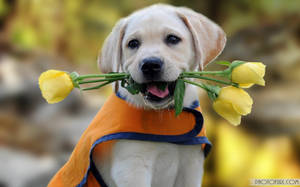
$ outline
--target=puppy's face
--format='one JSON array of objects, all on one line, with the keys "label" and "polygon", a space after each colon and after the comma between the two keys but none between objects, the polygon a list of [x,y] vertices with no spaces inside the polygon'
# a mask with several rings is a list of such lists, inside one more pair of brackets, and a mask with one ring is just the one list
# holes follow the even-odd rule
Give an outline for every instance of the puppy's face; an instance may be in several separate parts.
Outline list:
[{"label": "puppy's face", "polygon": [[[162,107],[171,103],[175,87],[175,82],[181,72],[190,69],[194,58],[194,53],[192,36],[188,29],[180,18],[173,13],[168,12],[157,9],[153,9],[147,13],[139,13],[135,15],[128,24],[124,36],[122,44],[122,67],[125,72],[129,72],[133,79],[137,82],[143,84],[142,96],[143,96],[145,103],[154,107]],[[158,83],[167,86],[163,89],[158,89]]]},{"label": "puppy's face", "polygon": [[100,61],[100,69],[105,72],[114,71],[123,71],[129,73],[135,82],[142,84],[143,89],[140,95],[133,97],[139,102],[143,101],[145,105],[151,108],[167,108],[172,102],[176,81],[181,72],[189,70],[193,70],[197,67],[201,68],[218,55],[223,49],[225,42],[225,36],[222,30],[216,25],[201,15],[189,9],[184,8],[180,8],[164,5],[155,5],[139,11],[120,21],[114,29],[104,44]]}]

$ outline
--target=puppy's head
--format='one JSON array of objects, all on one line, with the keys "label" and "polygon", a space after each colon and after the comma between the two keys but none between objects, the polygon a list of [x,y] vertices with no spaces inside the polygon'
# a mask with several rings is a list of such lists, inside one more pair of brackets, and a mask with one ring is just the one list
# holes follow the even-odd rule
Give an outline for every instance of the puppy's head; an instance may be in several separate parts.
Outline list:
[{"label": "puppy's head", "polygon": [[222,29],[214,23],[204,16],[189,9],[180,7],[175,7],[167,5],[154,5],[136,12],[118,22],[104,43],[101,54],[98,61],[101,72],[128,72],[137,83],[143,84],[143,90],[141,94],[137,96],[130,96],[139,102],[143,101],[146,106],[153,108],[165,108],[172,103],[176,80],[181,72],[185,71],[198,69],[202,70],[208,63],[218,56],[225,46],[226,37]]}]

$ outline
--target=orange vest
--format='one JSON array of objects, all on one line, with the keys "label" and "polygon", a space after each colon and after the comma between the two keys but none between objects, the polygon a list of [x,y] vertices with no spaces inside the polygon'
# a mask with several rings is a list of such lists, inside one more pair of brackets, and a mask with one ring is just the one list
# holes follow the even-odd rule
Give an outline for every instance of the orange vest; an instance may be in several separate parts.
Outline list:
[{"label": "orange vest", "polygon": [[193,103],[192,107],[183,109],[183,111],[179,116],[175,117],[174,110],[145,110],[140,108],[136,108],[127,103],[120,95],[113,94],[106,102],[83,134],[80,139],[66,164],[57,172],[48,185],[48,187],[71,187],[75,186],[80,187],[86,186],[93,187],[105,187],[107,186],[96,168],[92,158],[94,153],[107,148],[107,143],[117,139],[126,139],[146,141],[163,142],[185,145],[201,144],[206,157],[211,147],[211,144],[205,135],[205,129],[203,125],[203,118],[197,101]]}]

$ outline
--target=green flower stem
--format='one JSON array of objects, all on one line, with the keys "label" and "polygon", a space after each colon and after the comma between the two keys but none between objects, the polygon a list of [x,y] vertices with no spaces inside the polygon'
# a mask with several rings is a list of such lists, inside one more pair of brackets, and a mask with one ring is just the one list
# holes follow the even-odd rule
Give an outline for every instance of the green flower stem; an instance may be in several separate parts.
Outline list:
[{"label": "green flower stem", "polygon": [[95,83],[98,82],[113,81],[122,80],[125,78],[121,77],[123,78],[109,78],[103,79],[89,80],[85,81],[81,80],[78,81],[78,84]]},{"label": "green flower stem", "polygon": [[226,69],[221,71],[208,71],[192,72],[184,72],[180,75],[186,76],[184,75],[191,75],[189,76],[196,75],[214,75],[218,76],[225,77],[230,80],[231,78],[231,71],[233,71],[229,68]]},{"label": "green flower stem", "polygon": [[231,85],[236,86],[236,84],[231,82],[227,82],[225,81],[219,80],[212,78],[208,77],[200,76],[193,74],[195,75],[181,75],[181,78],[194,78],[207,80],[212,81],[223,84],[227,85]]},{"label": "green flower stem", "polygon": [[215,101],[218,96],[219,92],[218,90],[214,89],[212,88],[214,87],[211,87],[202,83],[197,83],[189,80],[181,79],[182,80],[187,83],[197,86],[205,90],[207,93],[209,97],[212,101]]},{"label": "green flower stem", "polygon": [[198,72],[184,72],[181,74],[186,75],[196,75],[194,74],[200,75],[204,75],[208,74],[213,75],[219,75],[226,74],[226,72],[224,71],[202,71]]},{"label": "green flower stem", "polygon": [[117,78],[115,77],[122,78],[120,77],[125,78],[129,78],[129,74],[127,73],[111,73],[107,74],[94,74],[82,75],[77,78],[77,80],[81,80],[89,78],[104,78],[102,77],[107,78]]},{"label": "green flower stem", "polygon": [[221,88],[217,86],[208,85],[200,83],[197,83],[192,81],[181,79],[182,80],[187,83],[200,87],[206,91],[208,95],[209,98],[213,101],[215,101],[217,98],[219,94]]},{"label": "green flower stem", "polygon": [[81,90],[85,91],[89,90],[98,89],[113,82],[115,81],[109,81],[107,82],[94,87],[84,88]]},{"label": "green flower stem", "polygon": [[205,87],[203,83],[198,83],[188,80],[184,79],[180,79],[187,83],[192,84],[201,88],[207,91],[211,91],[209,90],[208,89],[206,86]]}]

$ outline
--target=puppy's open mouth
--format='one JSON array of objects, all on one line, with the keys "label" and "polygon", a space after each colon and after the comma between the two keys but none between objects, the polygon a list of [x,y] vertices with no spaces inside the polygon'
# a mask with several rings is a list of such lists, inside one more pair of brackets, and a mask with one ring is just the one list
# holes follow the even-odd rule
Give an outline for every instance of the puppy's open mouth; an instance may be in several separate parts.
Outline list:
[{"label": "puppy's open mouth", "polygon": [[173,97],[176,84],[176,81],[172,82],[151,82],[142,84],[141,94],[142,93],[144,97],[144,98],[151,102],[160,102],[164,101]]}]

